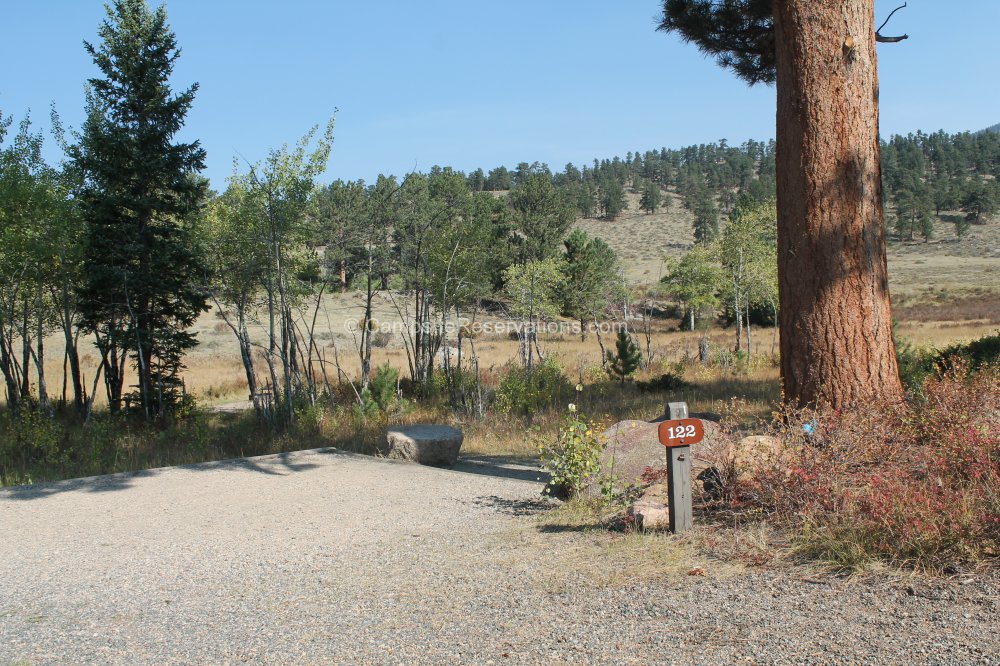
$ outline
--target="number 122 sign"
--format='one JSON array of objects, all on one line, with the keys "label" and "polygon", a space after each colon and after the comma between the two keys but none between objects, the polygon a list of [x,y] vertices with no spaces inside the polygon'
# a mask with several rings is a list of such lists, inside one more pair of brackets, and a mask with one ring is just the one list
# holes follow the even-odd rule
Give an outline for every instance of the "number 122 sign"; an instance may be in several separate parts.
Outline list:
[{"label": "number 122 sign", "polygon": [[664,421],[659,424],[658,431],[659,440],[664,446],[669,448],[683,446],[688,446],[700,442],[704,437],[704,428],[700,419],[688,418],[687,419],[671,420]]}]

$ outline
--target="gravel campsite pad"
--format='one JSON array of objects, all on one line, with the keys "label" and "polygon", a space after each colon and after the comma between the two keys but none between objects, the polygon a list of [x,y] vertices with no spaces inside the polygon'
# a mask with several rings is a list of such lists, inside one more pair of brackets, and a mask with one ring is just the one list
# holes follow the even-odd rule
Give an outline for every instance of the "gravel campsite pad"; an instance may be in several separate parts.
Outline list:
[{"label": "gravel campsite pad", "polygon": [[450,471],[323,450],[0,490],[0,664],[69,663],[403,663],[887,663],[1000,663],[1000,591],[995,578],[935,582],[923,579],[872,584],[830,577],[808,578],[799,572],[754,570],[692,576],[683,570],[638,581],[609,577],[610,583],[572,574],[572,553],[588,553],[589,567],[601,568],[600,553],[612,537],[593,531],[543,529],[537,515],[546,510],[532,469],[490,460],[466,460]]}]

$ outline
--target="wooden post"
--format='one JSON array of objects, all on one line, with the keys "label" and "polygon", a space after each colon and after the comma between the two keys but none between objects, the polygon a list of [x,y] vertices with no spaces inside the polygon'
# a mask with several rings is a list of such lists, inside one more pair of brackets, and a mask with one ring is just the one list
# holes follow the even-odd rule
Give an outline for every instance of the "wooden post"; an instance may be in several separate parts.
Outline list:
[{"label": "wooden post", "polygon": [[[691,486],[691,446],[686,446],[667,447],[668,462],[669,524],[671,532],[676,534],[684,532],[693,527],[693,516]],[[688,408],[686,402],[670,402],[668,406],[668,417],[672,420],[676,420],[688,418]]]}]

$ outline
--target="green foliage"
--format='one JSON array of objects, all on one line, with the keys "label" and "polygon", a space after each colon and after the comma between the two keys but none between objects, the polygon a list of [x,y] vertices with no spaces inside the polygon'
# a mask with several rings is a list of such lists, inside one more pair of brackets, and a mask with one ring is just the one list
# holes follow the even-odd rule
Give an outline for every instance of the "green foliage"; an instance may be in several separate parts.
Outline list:
[{"label": "green foliage", "polygon": [[573,392],[573,387],[564,374],[562,368],[554,356],[548,355],[530,370],[517,366],[509,366],[495,389],[494,402],[495,409],[500,413],[507,414],[529,415],[562,404]]},{"label": "green foliage", "polygon": [[381,409],[386,411],[397,399],[397,390],[399,378],[399,371],[386,362],[384,365],[377,368],[368,387],[371,394],[372,398]]},{"label": "green foliage", "polygon": [[961,209],[965,214],[966,221],[970,224],[978,224],[983,223],[997,211],[1000,198],[996,181],[987,181],[974,178],[966,187],[961,200]]},{"label": "green foliage", "polygon": [[376,368],[370,381],[360,394],[361,404],[355,404],[355,411],[358,416],[365,417],[401,413],[405,408],[405,401],[398,397],[399,371],[386,362],[385,364]]},{"label": "green foliage", "polygon": [[694,42],[703,53],[715,57],[721,66],[731,69],[748,84],[773,83],[776,78],[776,65],[772,0],[728,0],[724,3],[713,0],[663,0],[663,19],[657,30],[678,33],[686,41]]},{"label": "green foliage", "polygon": [[0,473],[0,485],[9,484],[14,470],[30,468],[36,465],[57,466],[65,464],[70,459],[64,447],[64,434],[60,423],[50,415],[40,410],[25,407],[16,412],[0,412]]},{"label": "green foliage", "polygon": [[923,182],[918,180],[911,183],[909,187],[901,188],[896,192],[896,231],[900,238],[908,238],[912,240],[915,233],[919,233],[925,240],[930,239],[933,235],[934,203],[931,193]]},{"label": "green foliage", "polygon": [[660,280],[667,294],[676,299],[691,313],[692,329],[697,319],[696,316],[705,310],[711,312],[719,303],[718,292],[722,285],[723,271],[712,249],[704,245],[696,245],[682,257],[681,261],[669,260],[666,266],[666,275]]},{"label": "green foliage", "polygon": [[956,343],[938,352],[934,359],[934,363],[940,372],[944,372],[955,365],[960,363],[971,371],[976,371],[987,366],[1000,364],[1000,331],[967,343]]},{"label": "green foliage", "polygon": [[910,395],[917,395],[921,392],[924,382],[934,372],[933,351],[913,346],[908,342],[897,339],[895,343],[897,366],[902,385]]},{"label": "green foliage", "polygon": [[671,372],[668,372],[647,381],[637,381],[636,385],[640,392],[645,392],[649,393],[674,391],[691,387],[690,383],[686,381],[680,376]]},{"label": "green foliage", "polygon": [[614,351],[608,349],[607,356],[609,371],[613,376],[624,382],[628,378],[639,368],[641,360],[641,352],[631,336],[625,328],[621,327],[618,331]]},{"label": "green foliage", "polygon": [[776,311],[778,300],[777,273],[777,216],[775,202],[758,203],[744,201],[736,206],[730,216],[730,220],[718,241],[716,249],[723,268],[724,297],[737,310],[737,316],[742,316],[749,304],[766,304]]},{"label": "green foliage", "polygon": [[975,373],[985,368],[1000,366],[1000,331],[969,342],[955,343],[941,350],[917,347],[903,340],[896,338],[896,355],[901,381],[911,395],[922,395],[923,387],[928,379],[934,377],[939,378],[956,367],[961,367],[971,373]]},{"label": "green foliage", "polygon": [[581,321],[598,315],[614,300],[620,297],[625,287],[620,277],[618,260],[613,250],[601,239],[591,238],[582,230],[576,229],[564,240],[565,278],[562,291],[563,312]]},{"label": "green foliage", "polygon": [[640,202],[640,208],[650,214],[655,213],[661,204],[662,194],[659,186],[652,182],[646,181],[643,186]]},{"label": "green foliage", "polygon": [[694,234],[696,243],[706,243],[714,240],[718,233],[718,208],[710,193],[704,189],[699,189],[693,194],[694,198],[687,202],[694,215]]},{"label": "green foliage", "polygon": [[618,180],[609,178],[604,180],[601,184],[600,189],[600,203],[605,219],[610,220],[615,220],[623,211],[627,209],[627,198],[623,186]]},{"label": "green foliage", "polygon": [[196,84],[174,96],[168,83],[180,51],[167,24],[164,6],[151,11],[143,0],[118,0],[107,8],[108,17],[99,29],[100,45],[84,44],[104,78],[89,79],[87,114],[79,144],[71,149],[76,167],[86,177],[77,194],[87,226],[87,249],[80,292],[84,329],[96,335],[101,354],[106,358],[105,373],[111,407],[117,410],[124,380],[120,359],[130,355],[138,375],[138,401],[148,417],[173,407],[180,395],[182,354],[197,343],[189,328],[207,305],[201,282],[207,271],[193,229],[207,190],[207,181],[196,174],[204,168],[205,151],[197,144],[174,141],[194,100]]},{"label": "green foliage", "polygon": [[571,404],[560,428],[556,441],[542,441],[537,445],[541,461],[540,470],[550,475],[550,480],[546,489],[547,493],[567,498],[578,496],[591,480],[597,478],[601,471],[601,455],[607,444],[598,427],[576,412],[576,406]]},{"label": "green foliage", "polygon": [[523,169],[519,172],[516,183],[509,196],[515,226],[523,238],[521,252],[524,261],[539,261],[550,257],[557,251],[558,245],[574,220],[574,208],[554,186],[551,175],[548,170],[541,167]]},{"label": "green foliage", "polygon": [[512,265],[504,271],[504,290],[511,303],[511,311],[513,315],[527,321],[534,321],[538,319],[554,319],[559,316],[561,309],[559,299],[565,279],[565,265],[560,258],[549,258],[544,260]]}]

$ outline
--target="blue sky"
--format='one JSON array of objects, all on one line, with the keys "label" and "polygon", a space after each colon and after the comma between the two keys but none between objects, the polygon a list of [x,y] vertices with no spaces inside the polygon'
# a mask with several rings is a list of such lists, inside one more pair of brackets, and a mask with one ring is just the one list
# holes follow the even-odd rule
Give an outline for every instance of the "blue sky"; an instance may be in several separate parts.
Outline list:
[{"label": "blue sky", "polygon": [[[440,164],[467,170],[539,160],[555,167],[661,146],[674,147],[726,138],[732,143],[774,136],[774,88],[750,88],[675,36],[654,32],[660,3],[654,0],[511,0],[503,3],[474,0],[428,0],[423,2],[170,0],[166,8],[183,53],[174,73],[177,88],[198,81],[201,87],[182,136],[201,140],[208,153],[208,177],[221,189],[237,152],[254,162],[274,147],[293,141],[338,109],[334,148],[325,180],[363,178],[370,181],[380,172],[399,174]],[[908,8],[898,12],[885,32],[911,34],[901,45],[879,45],[883,135],[921,130],[975,130],[1000,122],[1000,91],[997,87],[996,29],[1000,24],[1000,3],[995,0],[910,0]],[[48,107],[53,101],[67,124],[76,127],[82,122],[85,80],[97,71],[81,46],[84,39],[93,41],[104,12],[101,2],[89,0],[40,0],[8,3],[0,29],[0,111],[18,120],[30,109],[37,126],[48,127]],[[875,0],[879,23],[900,2]]]}]

